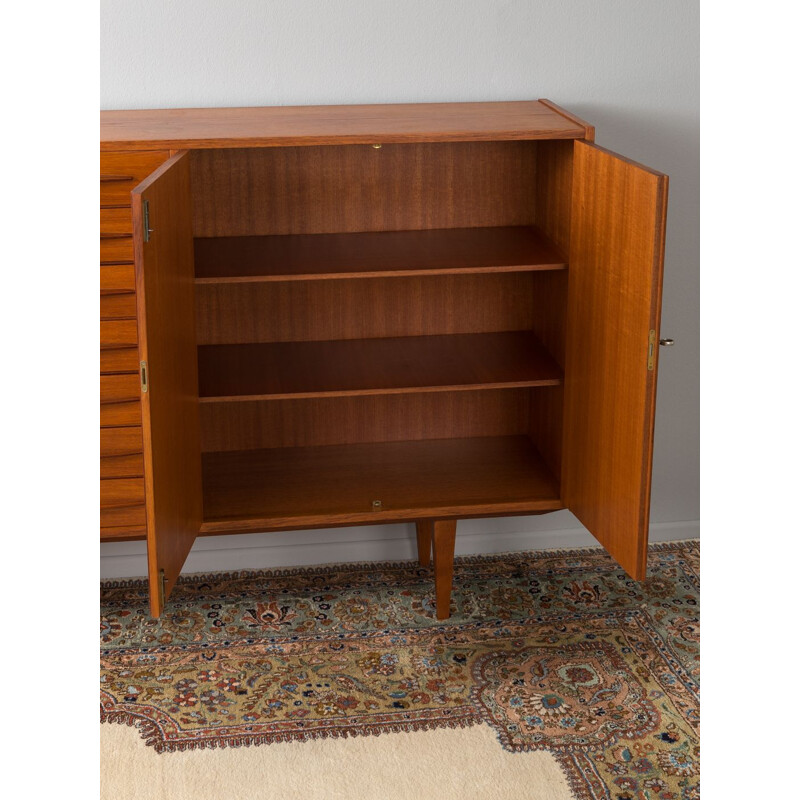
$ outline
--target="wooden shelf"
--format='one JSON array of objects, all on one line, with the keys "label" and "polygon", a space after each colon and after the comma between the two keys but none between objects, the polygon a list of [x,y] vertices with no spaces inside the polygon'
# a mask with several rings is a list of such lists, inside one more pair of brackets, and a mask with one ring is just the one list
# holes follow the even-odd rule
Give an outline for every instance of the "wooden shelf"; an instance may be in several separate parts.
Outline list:
[{"label": "wooden shelf", "polygon": [[551,270],[567,268],[565,258],[536,228],[528,226],[442,229],[357,233],[219,237],[195,239],[195,268],[197,283],[221,283],[406,276],[424,274],[434,275],[467,273]]},{"label": "wooden shelf", "polygon": [[209,345],[198,348],[200,402],[345,396],[455,390],[508,388],[557,385],[562,381],[562,370],[531,332],[512,332],[255,344]]},{"label": "wooden shelf", "polygon": [[203,454],[203,533],[229,533],[437,518],[514,514],[563,509],[557,483],[527,436],[513,436],[411,441],[210,453]]}]

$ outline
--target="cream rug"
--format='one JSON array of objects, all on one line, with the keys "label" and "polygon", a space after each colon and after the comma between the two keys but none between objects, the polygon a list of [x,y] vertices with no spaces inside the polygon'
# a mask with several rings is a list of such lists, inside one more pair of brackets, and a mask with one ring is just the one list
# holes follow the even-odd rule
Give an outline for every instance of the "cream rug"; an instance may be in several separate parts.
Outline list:
[{"label": "cream rug", "polygon": [[197,750],[160,754],[145,744],[136,728],[123,725],[101,725],[101,800],[357,800],[427,798],[472,800],[574,800],[566,779],[554,756],[544,751],[511,753],[499,746],[495,732],[488,725],[480,724],[465,728],[445,729],[272,744],[267,746]]}]

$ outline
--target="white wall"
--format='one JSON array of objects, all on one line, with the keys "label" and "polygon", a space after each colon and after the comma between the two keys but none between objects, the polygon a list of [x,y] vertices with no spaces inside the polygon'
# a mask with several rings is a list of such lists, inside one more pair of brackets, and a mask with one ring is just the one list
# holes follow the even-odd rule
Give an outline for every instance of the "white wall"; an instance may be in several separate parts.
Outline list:
[{"label": "white wall", "polygon": [[[101,7],[101,105],[102,109],[531,99],[547,97],[596,125],[596,142],[671,175],[661,335],[674,336],[677,346],[661,353],[657,411],[652,507],[653,539],[697,535],[699,506],[699,6],[695,0],[513,0],[506,2],[411,0],[236,0],[103,0]],[[411,525],[199,539],[185,567],[187,571],[413,556]],[[589,544],[593,542],[567,511],[538,517],[462,522],[459,527],[458,552],[475,552]],[[145,571],[144,543],[102,545],[104,576],[142,575]]]}]

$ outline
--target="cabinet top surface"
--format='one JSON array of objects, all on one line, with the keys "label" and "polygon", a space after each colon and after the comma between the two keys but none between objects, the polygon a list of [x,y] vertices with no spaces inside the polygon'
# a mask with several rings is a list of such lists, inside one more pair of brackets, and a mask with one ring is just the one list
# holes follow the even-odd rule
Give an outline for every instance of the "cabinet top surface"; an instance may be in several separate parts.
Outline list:
[{"label": "cabinet top surface", "polygon": [[591,126],[546,100],[531,101],[319,106],[299,106],[101,111],[101,149],[109,151],[126,149],[256,147],[299,145],[461,141],[591,138]]}]

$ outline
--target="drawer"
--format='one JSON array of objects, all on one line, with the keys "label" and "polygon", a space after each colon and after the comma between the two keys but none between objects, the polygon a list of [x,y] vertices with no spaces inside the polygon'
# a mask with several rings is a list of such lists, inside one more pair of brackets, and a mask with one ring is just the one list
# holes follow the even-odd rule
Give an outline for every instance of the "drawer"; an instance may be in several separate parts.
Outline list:
[{"label": "drawer", "polygon": [[117,320],[105,321],[101,320],[100,325],[100,342],[101,350],[138,346],[137,323],[135,319]]},{"label": "drawer", "polygon": [[[101,479],[125,478],[139,478],[143,476],[143,454],[140,453],[136,455],[111,456],[100,459],[100,475]],[[119,430],[118,428],[108,428],[104,431],[110,431]]]},{"label": "drawer", "polygon": [[135,276],[133,264],[129,265],[101,265],[100,270],[100,285],[101,293],[106,292],[124,290],[134,291],[135,287]]},{"label": "drawer", "polygon": [[[100,463],[101,481],[100,485],[101,525],[101,539],[113,539],[118,531],[126,531],[123,538],[141,538],[145,532],[145,517],[142,442],[142,429],[138,426],[100,430]],[[141,530],[135,530],[135,526],[139,526]]]},{"label": "drawer", "polygon": [[[141,410],[141,403],[138,401],[131,401],[111,403],[102,403],[100,406],[100,424],[101,428],[110,427],[142,425]],[[103,376],[106,377],[117,377],[115,376]]]},{"label": "drawer", "polygon": [[119,291],[121,292],[101,295],[100,302],[100,320],[110,320],[124,318],[136,318],[136,296],[134,292],[128,291]]},{"label": "drawer", "polygon": [[141,426],[141,410],[139,377],[138,372],[133,374],[111,375],[100,375],[100,427]]},{"label": "drawer", "polygon": [[138,372],[139,366],[139,361],[138,348],[134,347],[124,348],[106,349],[100,351],[100,374],[113,373]]},{"label": "drawer", "polygon": [[100,457],[107,457],[134,454],[139,454],[143,452],[143,436],[141,426],[101,431],[100,444]]},{"label": "drawer", "polygon": [[101,232],[100,245],[100,260],[101,264],[121,262],[127,262],[132,263],[134,258],[133,249],[133,240],[132,235],[126,234],[109,234],[103,235]]},{"label": "drawer", "polygon": [[130,206],[131,201],[130,193],[139,183],[170,157],[168,151],[126,151],[100,153],[100,206]]},{"label": "drawer", "polygon": [[100,398],[101,404],[112,403],[120,403],[140,400],[141,388],[138,374],[134,375],[117,375],[101,376],[100,383]]},{"label": "drawer", "polygon": [[130,208],[100,208],[100,263],[133,262],[132,216]]},{"label": "drawer", "polygon": [[108,458],[142,454],[143,449],[142,429],[139,425],[135,427],[107,429],[101,431],[100,440],[100,452],[101,458]]},{"label": "drawer", "polygon": [[130,507],[144,505],[144,478],[132,478],[130,479],[106,479],[100,481],[100,509]]},{"label": "drawer", "polygon": [[[103,535],[102,528],[112,528],[118,526],[139,526],[144,527],[146,524],[146,516],[144,504],[137,506],[114,508],[101,508],[100,513],[101,538],[109,538]],[[109,481],[103,481],[104,484]]]},{"label": "drawer", "polygon": [[130,208],[125,207],[123,208],[100,208],[100,231],[101,239],[106,235],[113,235],[117,234],[132,235],[132,217]]}]

